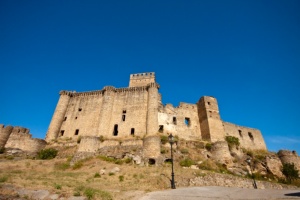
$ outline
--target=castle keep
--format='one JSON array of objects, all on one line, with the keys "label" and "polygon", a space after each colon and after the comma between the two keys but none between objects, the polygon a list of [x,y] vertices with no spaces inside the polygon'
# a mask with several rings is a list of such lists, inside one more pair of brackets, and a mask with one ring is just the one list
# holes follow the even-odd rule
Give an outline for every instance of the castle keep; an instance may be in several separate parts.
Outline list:
[{"label": "castle keep", "polygon": [[221,119],[216,98],[208,96],[202,96],[196,104],[181,102],[178,107],[174,107],[170,104],[163,105],[159,91],[159,85],[156,81],[154,72],[130,75],[129,87],[125,88],[116,88],[112,86],[106,86],[101,90],[84,92],[62,91],[46,135],[46,141],[49,142],[58,138],[71,138],[75,139],[81,136],[88,138],[101,136],[109,140],[119,139],[124,141],[136,138],[144,138],[143,143],[144,149],[149,149],[150,154],[149,157],[156,157],[159,149],[159,140],[156,135],[170,133],[186,140],[203,140],[212,142],[225,141],[225,136],[233,136],[238,138],[242,147],[250,149],[267,149],[264,140],[259,130],[251,128],[239,126],[231,123],[225,122]]}]

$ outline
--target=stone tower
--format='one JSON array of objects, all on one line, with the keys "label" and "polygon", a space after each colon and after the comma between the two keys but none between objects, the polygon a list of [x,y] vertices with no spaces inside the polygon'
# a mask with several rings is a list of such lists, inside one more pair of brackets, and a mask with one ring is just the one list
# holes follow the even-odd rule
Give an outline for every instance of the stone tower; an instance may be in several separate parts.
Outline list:
[{"label": "stone tower", "polygon": [[201,129],[201,133],[202,139],[213,142],[220,141],[224,141],[225,135],[223,124],[220,118],[219,110],[218,105],[216,98],[208,96],[204,96],[200,98],[201,99],[197,102],[199,119]]},{"label": "stone tower", "polygon": [[65,117],[66,110],[67,110],[71,94],[72,94],[71,92],[63,91],[60,92],[60,97],[58,102],[54,113],[51,121],[45,138],[47,142],[54,140],[58,137],[58,132],[59,134],[60,129]]}]

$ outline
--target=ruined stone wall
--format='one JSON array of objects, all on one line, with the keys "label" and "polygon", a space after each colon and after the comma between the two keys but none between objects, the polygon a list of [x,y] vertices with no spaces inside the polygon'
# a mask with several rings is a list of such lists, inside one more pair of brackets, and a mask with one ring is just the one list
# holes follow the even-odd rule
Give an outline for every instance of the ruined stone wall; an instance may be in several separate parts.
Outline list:
[{"label": "ruined stone wall", "polygon": [[179,106],[174,108],[171,104],[167,104],[164,108],[159,110],[158,116],[159,128],[160,126],[159,132],[168,134],[171,133],[174,135],[178,135],[180,139],[181,138],[188,140],[200,140],[201,138],[200,124],[199,122],[197,106],[196,104],[190,104],[181,102]]},{"label": "ruined stone wall", "polygon": [[249,149],[260,149],[267,150],[266,145],[262,136],[261,132],[257,129],[250,128],[236,125],[231,123],[225,122],[223,122],[225,133],[226,136],[233,136],[239,138],[240,144],[243,147]]},{"label": "ruined stone wall", "polygon": [[44,148],[46,144],[45,140],[32,138],[32,135],[28,132],[30,132],[29,129],[17,126],[15,127],[9,126],[5,127],[4,125],[0,125],[0,141],[1,145],[0,147],[11,148],[16,148],[20,149],[24,151],[32,152],[36,152]]},{"label": "ruined stone wall", "polygon": [[199,98],[201,99],[197,102],[198,110],[198,114],[199,118],[202,137],[205,140],[213,142],[220,141],[224,141],[225,134],[222,122],[220,118],[219,110],[218,105],[216,98],[207,96],[206,96]]},{"label": "ruined stone wall", "polygon": [[100,147],[100,141],[99,137],[89,136],[83,136],[80,141],[80,143],[78,147],[78,152],[93,152],[93,153],[97,152],[97,151]]},{"label": "ruined stone wall", "polygon": [[6,126],[6,127],[2,124],[0,124],[0,149],[4,148],[12,132],[13,128],[12,126]]},{"label": "ruined stone wall", "polygon": [[280,150],[278,153],[278,155],[280,159],[283,164],[290,163],[294,163],[295,167],[299,170],[300,170],[300,157],[297,155],[296,151]]}]

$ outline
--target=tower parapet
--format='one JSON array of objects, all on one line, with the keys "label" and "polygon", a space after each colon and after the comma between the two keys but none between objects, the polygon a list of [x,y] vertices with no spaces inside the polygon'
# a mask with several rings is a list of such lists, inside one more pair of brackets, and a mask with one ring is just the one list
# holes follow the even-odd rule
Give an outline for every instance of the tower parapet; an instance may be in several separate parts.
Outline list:
[{"label": "tower parapet", "polygon": [[156,82],[155,77],[155,73],[153,72],[149,72],[145,73],[141,73],[135,74],[131,74],[130,77],[129,87],[137,87],[146,86],[150,83],[154,83]]}]

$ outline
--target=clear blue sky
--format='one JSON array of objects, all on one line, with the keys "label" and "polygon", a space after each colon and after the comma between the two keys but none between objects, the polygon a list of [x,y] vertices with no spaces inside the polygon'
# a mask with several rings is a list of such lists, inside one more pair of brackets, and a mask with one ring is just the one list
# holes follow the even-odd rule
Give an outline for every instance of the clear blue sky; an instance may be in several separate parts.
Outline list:
[{"label": "clear blue sky", "polygon": [[149,0],[91,1],[64,0],[34,1],[0,0],[0,67],[1,71],[0,86],[1,91],[0,102],[0,124],[29,127],[34,137],[44,138],[58,99],[60,90],[88,91],[101,89],[108,84],[117,87],[127,87],[130,73],[155,72],[157,81],[161,86],[160,92],[163,96],[163,103],[172,103],[175,107],[181,102],[196,103],[202,95],[214,96],[218,99],[221,117],[225,121],[260,129],[271,152],[281,149],[296,150],[300,155],[300,90],[300,0],[279,1],[273,0],[184,1],[168,0],[162,1]]}]

